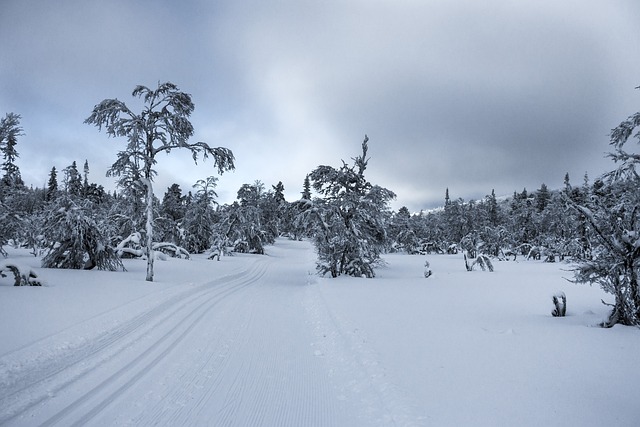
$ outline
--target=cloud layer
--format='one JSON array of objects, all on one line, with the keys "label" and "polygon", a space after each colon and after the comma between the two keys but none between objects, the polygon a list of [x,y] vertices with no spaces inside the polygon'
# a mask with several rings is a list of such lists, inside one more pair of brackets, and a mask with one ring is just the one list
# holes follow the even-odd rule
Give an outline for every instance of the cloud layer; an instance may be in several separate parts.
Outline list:
[{"label": "cloud layer", "polygon": [[[112,140],[82,122],[103,98],[117,98],[136,106],[129,94],[138,83],[153,87],[159,81],[171,81],[192,95],[197,108],[192,119],[198,140],[232,149],[237,157],[237,172],[223,175],[219,182],[220,203],[231,202],[242,184],[261,180],[269,187],[282,180],[289,201],[298,197],[305,175],[320,164],[339,165],[357,155],[365,132],[371,138],[369,180],[397,192],[397,205],[416,210],[441,204],[447,186],[452,197],[479,198],[491,192],[509,194],[516,189],[536,190],[543,181],[552,188],[559,187],[566,172],[578,183],[585,172],[594,177],[611,167],[602,154],[608,150],[608,131],[637,110],[640,61],[638,54],[640,8],[634,1],[486,1],[307,1],[187,1],[183,2],[71,1],[50,2],[9,0],[0,5],[0,36],[7,47],[0,52],[0,111],[21,113],[26,135],[19,140],[20,166],[26,182],[42,187],[52,166],[62,169],[75,160],[82,164],[88,158],[94,180],[112,188],[112,181],[102,176],[125,142]],[[206,162],[193,167],[188,155],[174,153],[160,160],[156,192],[160,195],[174,181],[187,191],[194,182],[215,172]]]}]

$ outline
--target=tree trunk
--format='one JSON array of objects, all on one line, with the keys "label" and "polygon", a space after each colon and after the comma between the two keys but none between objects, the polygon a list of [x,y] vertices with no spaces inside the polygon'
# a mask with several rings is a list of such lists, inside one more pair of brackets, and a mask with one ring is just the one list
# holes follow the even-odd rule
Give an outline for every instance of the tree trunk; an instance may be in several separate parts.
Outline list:
[{"label": "tree trunk", "polygon": [[146,246],[147,266],[146,281],[153,282],[154,270],[154,263],[153,240],[153,192],[151,180],[149,177],[145,179],[145,184],[147,188],[146,201]]}]

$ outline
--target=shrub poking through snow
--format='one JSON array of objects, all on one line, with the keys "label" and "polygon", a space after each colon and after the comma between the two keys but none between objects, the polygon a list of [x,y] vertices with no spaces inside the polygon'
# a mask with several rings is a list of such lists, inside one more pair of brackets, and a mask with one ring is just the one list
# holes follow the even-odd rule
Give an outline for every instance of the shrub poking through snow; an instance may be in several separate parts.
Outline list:
[{"label": "shrub poking through snow", "polygon": [[470,264],[466,254],[465,252],[463,255],[464,256],[465,266],[467,271],[472,271],[477,264],[483,271],[493,272],[494,268],[491,261],[489,257],[483,254],[478,255],[473,262]]},{"label": "shrub poking through snow", "polygon": [[159,242],[153,244],[153,249],[157,252],[161,252],[165,254],[175,258],[186,259],[190,259],[190,255],[188,251],[181,247],[171,243],[167,242]]},{"label": "shrub poking through snow", "polygon": [[41,279],[38,279],[37,274],[31,268],[18,265],[9,261],[4,262],[0,263],[0,277],[7,277],[7,272],[12,272],[14,276],[14,286],[42,286],[42,282]]},{"label": "shrub poking through snow", "polygon": [[424,277],[427,278],[431,276],[432,275],[432,271],[430,268],[430,264],[427,259],[426,261],[425,259],[424,270]]},{"label": "shrub poking through snow", "polygon": [[555,307],[551,314],[555,317],[564,317],[566,314],[566,295],[562,292],[557,292],[552,298],[553,303]]}]

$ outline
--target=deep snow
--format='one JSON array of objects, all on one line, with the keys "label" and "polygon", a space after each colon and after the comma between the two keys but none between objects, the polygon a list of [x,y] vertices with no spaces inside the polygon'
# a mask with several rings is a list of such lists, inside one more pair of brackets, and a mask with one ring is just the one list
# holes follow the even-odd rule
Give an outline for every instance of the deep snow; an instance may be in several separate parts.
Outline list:
[{"label": "deep snow", "polygon": [[[126,261],[127,272],[74,271],[39,269],[39,260],[22,251],[10,250],[10,259],[32,266],[49,286],[14,288],[10,279],[0,279],[0,425],[102,425],[329,426],[409,425],[538,426],[632,426],[638,424],[640,330],[621,326],[606,330],[594,326],[608,314],[600,299],[612,300],[597,288],[567,282],[569,265],[527,261],[494,262],[496,272],[466,271],[461,255],[426,256],[388,255],[376,279],[320,278],[314,275],[314,253],[310,243],[281,240],[267,249],[267,255],[235,255],[211,262],[203,256],[188,260],[156,261],[156,283],[144,282],[146,262],[137,260]],[[567,295],[567,318],[553,318],[551,297],[560,290]],[[424,278],[424,259],[429,259],[433,276]]]}]

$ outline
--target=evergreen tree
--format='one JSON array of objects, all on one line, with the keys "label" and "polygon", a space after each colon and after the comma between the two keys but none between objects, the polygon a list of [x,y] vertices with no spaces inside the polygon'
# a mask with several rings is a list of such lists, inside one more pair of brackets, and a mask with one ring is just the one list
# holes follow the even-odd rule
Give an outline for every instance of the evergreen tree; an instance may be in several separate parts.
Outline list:
[{"label": "evergreen tree", "polygon": [[81,176],[77,168],[76,161],[73,161],[71,165],[64,169],[65,179],[64,177],[65,184],[65,188],[66,192],[72,196],[76,197],[80,197],[83,193],[83,188]]},{"label": "evergreen tree", "polygon": [[89,186],[88,176],[89,174],[89,167],[88,160],[85,160],[85,162],[83,168],[83,188],[85,192],[85,194]]},{"label": "evergreen tree", "polygon": [[20,115],[13,113],[8,113],[4,118],[0,120],[0,151],[2,152],[4,161],[2,164],[2,169],[4,172],[2,179],[2,185],[7,188],[12,189],[25,186],[19,169],[15,162],[19,156],[16,148],[18,136],[23,135],[23,130],[20,124]]},{"label": "evergreen tree", "polygon": [[341,274],[356,276],[375,277],[374,268],[380,261],[380,255],[386,244],[387,203],[395,197],[394,193],[384,188],[373,185],[366,180],[364,174],[368,164],[368,137],[365,136],[362,146],[362,154],[354,159],[354,163],[352,167],[345,163],[338,169],[328,166],[319,166],[310,175],[313,187],[324,199],[317,202],[307,215],[315,220],[316,232],[314,241],[318,254],[317,270],[322,274],[330,273],[333,278]]},{"label": "evergreen tree", "polygon": [[216,223],[216,214],[214,206],[217,195],[214,189],[218,178],[211,176],[204,180],[199,180],[192,186],[197,190],[195,195],[193,195],[184,216],[185,247],[188,251],[196,253],[201,253],[210,248],[213,242]]},{"label": "evergreen tree", "polygon": [[609,327],[618,323],[628,325],[640,325],[640,190],[640,176],[637,169],[640,164],[640,154],[629,151],[626,144],[631,137],[640,140],[640,133],[633,131],[640,127],[640,113],[636,113],[612,130],[610,144],[614,150],[608,156],[620,166],[604,175],[595,192],[580,203],[569,197],[569,204],[582,215],[595,234],[597,246],[593,252],[581,258],[581,262],[576,271],[576,281],[590,284],[597,283],[607,292],[612,294],[615,298],[612,311],[607,321],[602,325]]},{"label": "evergreen tree", "polygon": [[48,184],[46,192],[46,201],[52,201],[56,197],[58,190],[57,172],[55,166],[51,170],[49,176]]},{"label": "evergreen tree", "polygon": [[538,212],[542,212],[548,204],[550,200],[550,193],[546,185],[547,184],[542,183],[540,189],[536,193],[535,198],[536,204],[536,208]]},{"label": "evergreen tree", "polygon": [[303,185],[302,199],[305,200],[311,200],[311,187],[309,175],[307,174],[305,177]]}]

